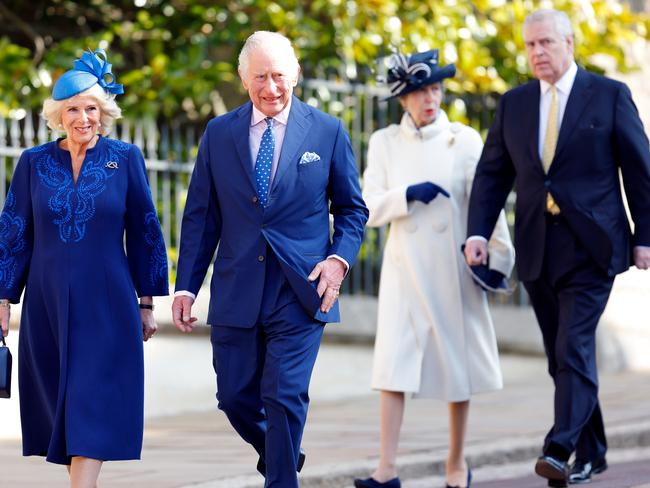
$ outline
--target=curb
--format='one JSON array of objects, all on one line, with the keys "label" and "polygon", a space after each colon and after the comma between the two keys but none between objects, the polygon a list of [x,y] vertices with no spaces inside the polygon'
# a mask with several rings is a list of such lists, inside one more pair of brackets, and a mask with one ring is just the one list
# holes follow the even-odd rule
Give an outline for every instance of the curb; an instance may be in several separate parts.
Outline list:
[{"label": "curb", "polygon": [[[531,473],[534,459],[540,455],[543,434],[533,437],[515,437],[487,443],[468,445],[466,449],[468,463],[473,469],[488,465],[501,465],[518,462],[531,461]],[[301,488],[342,488],[351,487],[353,478],[365,478],[376,467],[377,459],[364,459],[345,463],[307,467],[306,472],[299,478]],[[401,480],[410,480],[445,474],[446,450],[431,450],[398,457],[398,462]],[[617,449],[650,446],[650,419],[639,419],[638,423],[607,427],[609,449]],[[261,480],[260,475],[251,475],[216,480],[183,486],[182,488],[259,488]]]}]

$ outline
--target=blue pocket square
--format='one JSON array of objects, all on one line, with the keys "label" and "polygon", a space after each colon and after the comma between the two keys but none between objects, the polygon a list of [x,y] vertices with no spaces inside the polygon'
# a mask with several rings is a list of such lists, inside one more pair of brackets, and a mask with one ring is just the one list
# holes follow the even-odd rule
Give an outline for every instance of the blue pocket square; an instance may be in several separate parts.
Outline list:
[{"label": "blue pocket square", "polygon": [[299,164],[301,165],[310,163],[320,161],[320,157],[317,153],[311,152],[305,152],[301,157]]}]

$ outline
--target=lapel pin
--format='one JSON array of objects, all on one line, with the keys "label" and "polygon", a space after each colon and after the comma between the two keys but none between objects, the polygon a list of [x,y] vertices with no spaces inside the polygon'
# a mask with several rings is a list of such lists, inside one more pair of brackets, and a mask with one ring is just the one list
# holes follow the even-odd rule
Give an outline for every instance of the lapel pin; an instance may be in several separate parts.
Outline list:
[{"label": "lapel pin", "polygon": [[115,161],[110,161],[106,163],[105,167],[112,169],[117,169],[118,167],[118,163]]}]

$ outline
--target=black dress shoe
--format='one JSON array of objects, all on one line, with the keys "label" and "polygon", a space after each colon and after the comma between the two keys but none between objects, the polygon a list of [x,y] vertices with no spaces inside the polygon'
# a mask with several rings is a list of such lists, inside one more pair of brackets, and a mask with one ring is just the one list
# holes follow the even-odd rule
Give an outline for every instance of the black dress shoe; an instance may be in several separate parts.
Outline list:
[{"label": "black dress shoe", "polygon": [[[305,453],[301,448],[300,450],[296,468],[297,472],[301,472],[305,462],[306,457]],[[259,473],[265,476],[266,472],[266,465],[264,460],[260,457],[257,464],[256,468]]]},{"label": "black dress shoe", "polygon": [[[568,476],[568,463],[560,460],[551,456],[545,456],[538,457],[535,467],[535,472],[540,476],[546,478],[550,481],[556,482],[565,482],[565,487]],[[554,484],[553,486],[558,486]]]},{"label": "black dress shoe", "polygon": [[392,479],[382,483],[375,480],[375,479],[371,477],[364,479],[355,479],[354,484],[355,488],[401,488],[401,483],[398,477]]},{"label": "black dress shoe", "polygon": [[548,480],[548,486],[554,488],[567,488],[568,484],[566,480]]},{"label": "black dress shoe", "polygon": [[[470,488],[471,487],[471,483],[472,477],[471,469],[468,468],[467,479],[466,488]],[[446,484],[446,488],[461,488],[461,487],[457,485],[453,486]]]},{"label": "black dress shoe", "polygon": [[608,467],[605,457],[593,462],[588,462],[576,460],[571,467],[568,481],[571,484],[578,484],[589,483],[593,474],[598,474],[604,472]]}]

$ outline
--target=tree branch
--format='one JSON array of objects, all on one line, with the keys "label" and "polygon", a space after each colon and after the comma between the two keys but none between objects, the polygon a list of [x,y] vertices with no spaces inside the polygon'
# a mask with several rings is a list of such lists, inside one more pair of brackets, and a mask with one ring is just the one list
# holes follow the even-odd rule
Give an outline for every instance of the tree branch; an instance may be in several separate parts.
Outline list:
[{"label": "tree branch", "polygon": [[31,39],[34,44],[34,53],[32,62],[34,66],[38,65],[42,59],[45,51],[45,43],[43,37],[38,34],[31,26],[16,15],[2,3],[0,3],[0,18],[3,17],[16,26],[21,30]]}]

